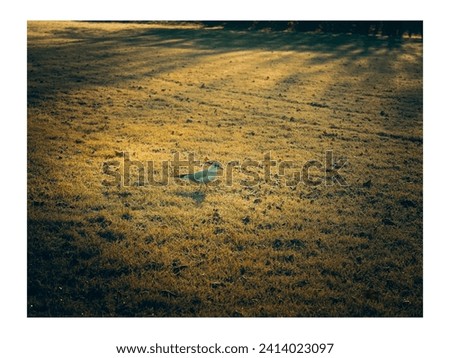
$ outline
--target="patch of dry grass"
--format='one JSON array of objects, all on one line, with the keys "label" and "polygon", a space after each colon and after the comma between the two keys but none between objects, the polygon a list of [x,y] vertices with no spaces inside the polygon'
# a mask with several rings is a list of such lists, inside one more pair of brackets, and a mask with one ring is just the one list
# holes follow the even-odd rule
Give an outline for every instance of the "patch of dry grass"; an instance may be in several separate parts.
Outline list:
[{"label": "patch of dry grass", "polygon": [[[415,39],[402,41],[346,35],[303,34],[284,32],[240,32],[202,28],[195,25],[51,22],[28,23],[28,315],[34,316],[422,316],[422,41]],[[123,172],[122,152],[128,152],[131,160],[155,162],[156,177],[162,174],[161,162],[172,160],[175,152],[186,157],[194,151],[197,159],[209,158],[225,163],[250,159],[261,161],[269,151],[275,160],[290,160],[298,169],[308,160],[324,160],[325,150],[332,150],[336,158],[347,157],[347,163],[339,172],[350,185],[286,186],[281,177],[274,185],[261,181],[255,186],[240,185],[246,175],[235,167],[233,185],[221,184],[204,190],[194,185],[179,185],[171,180],[168,186],[139,185],[136,172],[131,177],[131,186],[103,185],[113,177],[104,174],[104,163],[119,162],[118,172]],[[252,169],[262,174],[262,166]]]}]

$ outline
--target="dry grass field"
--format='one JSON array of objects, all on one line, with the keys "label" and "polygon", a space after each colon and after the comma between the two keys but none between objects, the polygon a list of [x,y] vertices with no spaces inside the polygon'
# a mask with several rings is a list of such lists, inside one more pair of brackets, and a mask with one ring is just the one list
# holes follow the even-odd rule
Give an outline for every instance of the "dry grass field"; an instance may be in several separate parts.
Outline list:
[{"label": "dry grass field", "polygon": [[[28,316],[224,316],[391,317],[422,316],[422,148],[422,39],[391,39],[373,36],[265,31],[234,31],[191,24],[47,22],[28,22]],[[186,161],[190,154],[201,163],[206,157],[224,165],[216,184],[206,187],[174,180],[174,156]],[[273,162],[270,178],[265,177],[264,157],[269,153]],[[316,163],[309,170],[311,182],[296,174],[305,174],[308,163]],[[332,180],[336,172],[347,184]],[[327,163],[326,152],[332,153],[334,163]],[[168,169],[168,183],[161,182]]]}]

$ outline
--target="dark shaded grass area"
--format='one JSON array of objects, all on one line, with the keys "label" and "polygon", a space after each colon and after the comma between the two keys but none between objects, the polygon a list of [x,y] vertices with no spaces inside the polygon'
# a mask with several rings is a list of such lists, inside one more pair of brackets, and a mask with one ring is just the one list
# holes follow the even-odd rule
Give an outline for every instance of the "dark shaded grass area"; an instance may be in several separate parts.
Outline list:
[{"label": "dark shaded grass area", "polygon": [[[113,242],[121,241],[120,237],[111,231],[107,236],[97,235],[86,235],[92,228],[92,224],[78,222],[28,221],[28,315],[57,317],[90,316],[201,316],[208,312],[206,316],[242,316],[238,310],[233,310],[213,297],[218,291],[227,290],[226,286],[237,284],[238,278],[258,273],[250,266],[242,266],[236,276],[230,276],[229,281],[212,283],[200,290],[209,292],[206,296],[179,292],[175,284],[171,289],[132,288],[129,283],[152,273],[159,273],[183,281],[184,271],[191,269],[175,259],[171,264],[155,261],[132,267],[121,260],[104,257],[102,253]],[[274,266],[269,266],[264,274],[265,298],[267,306],[278,307],[277,297],[287,300],[286,290],[292,290],[288,304],[292,305],[289,316],[335,316],[368,317],[386,316],[405,317],[422,315],[421,294],[423,285],[421,272],[404,272],[420,265],[422,259],[416,255],[420,248],[412,246],[409,240],[398,239],[382,241],[362,231],[359,236],[365,241],[345,248],[348,258],[341,258],[343,267],[326,264],[306,268],[325,279],[326,284],[316,297],[310,295],[311,278],[298,279],[290,288],[278,283],[282,277],[288,278],[296,274],[289,264],[314,256],[327,249],[327,243],[321,240],[310,243],[297,239],[277,239],[266,244],[276,253],[265,258],[279,262]],[[400,264],[391,259],[380,260],[376,253],[388,249],[393,257],[401,256],[403,260]],[[277,310],[262,309],[257,316],[278,316]],[[243,296],[239,302],[240,306],[251,306],[255,303]],[[346,296],[342,290],[347,285],[351,292],[358,292],[359,297]],[[241,251],[245,256],[245,247],[236,247],[236,251]]]}]

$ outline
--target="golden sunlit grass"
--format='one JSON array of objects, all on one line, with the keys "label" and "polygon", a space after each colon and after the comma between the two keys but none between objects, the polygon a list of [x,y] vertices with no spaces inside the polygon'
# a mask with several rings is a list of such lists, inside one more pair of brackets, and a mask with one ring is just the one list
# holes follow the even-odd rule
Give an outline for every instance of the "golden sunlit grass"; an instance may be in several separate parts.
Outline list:
[{"label": "golden sunlit grass", "polygon": [[[422,316],[422,41],[415,39],[401,41],[355,35],[333,35],[284,32],[241,32],[204,28],[194,24],[140,24],[61,22],[29,22],[28,27],[28,315],[34,316]],[[273,160],[293,161],[291,173],[311,159],[324,162],[327,149],[348,162],[339,172],[346,180],[349,186],[309,186],[302,183],[288,188],[280,176],[274,185],[260,181],[256,186],[242,185],[240,181],[249,177],[237,168],[233,170],[234,182],[204,189],[192,184],[176,184],[172,178],[166,187],[139,183],[134,169],[129,186],[104,184],[113,177],[104,173],[104,164],[119,162],[118,171],[123,174],[123,151],[134,161],[153,162],[159,179],[163,161],[172,161],[176,152],[185,160],[191,152],[200,161],[205,157],[225,163],[250,159],[261,162],[269,151]],[[262,166],[251,169],[262,175]]]}]

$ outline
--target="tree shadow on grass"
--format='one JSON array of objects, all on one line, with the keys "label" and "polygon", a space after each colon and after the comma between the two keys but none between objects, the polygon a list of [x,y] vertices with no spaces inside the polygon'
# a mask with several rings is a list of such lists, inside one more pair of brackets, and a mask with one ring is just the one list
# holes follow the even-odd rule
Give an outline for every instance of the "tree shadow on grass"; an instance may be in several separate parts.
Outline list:
[{"label": "tree shadow on grass", "polygon": [[[216,27],[182,26],[176,23],[162,24],[155,23],[114,27],[100,26],[90,23],[69,23],[49,27],[44,36],[39,35],[46,27],[30,21],[28,44],[28,107],[36,107],[72,93],[102,87],[121,87],[139,83],[197,65],[206,59],[224,55],[231,59],[248,51],[259,52],[264,67],[264,52],[283,52],[287,55],[274,60],[268,56],[271,65],[282,65],[291,52],[310,54],[302,65],[307,67],[337,63],[351,71],[363,82],[370,78],[379,88],[384,86],[385,76],[377,76],[372,67],[382,68],[382,74],[395,78],[399,76],[398,65],[406,51],[410,63],[422,63],[422,51],[410,51],[406,48],[412,44],[422,44],[422,39],[417,38],[405,39],[401,38],[339,33],[323,33],[284,31],[248,31]],[[391,114],[391,118],[403,118],[404,111],[408,112],[409,123],[421,121],[421,89],[397,89],[395,96],[401,99],[397,110]],[[65,98],[69,106],[89,106],[96,109],[99,104]],[[302,74],[302,67],[292,67],[286,78]],[[387,130],[403,125],[403,121],[386,121]],[[370,64],[365,68],[357,66],[360,60],[366,60]],[[409,98],[413,98],[416,104],[412,112]],[[167,59],[167,51],[174,55]],[[359,84],[352,83],[353,88]]]},{"label": "tree shadow on grass", "polygon": [[[242,31],[202,27],[157,26],[121,27],[115,30],[107,30],[88,23],[80,23],[76,27],[72,23],[48,30],[45,37],[36,36],[33,32],[35,22],[30,22],[29,27],[28,50],[28,100],[30,105],[68,92],[99,86],[112,86],[172,72],[186,65],[194,64],[207,56],[250,50],[309,52],[313,53],[310,65],[341,59],[350,62],[370,56],[379,56],[393,62],[401,51],[403,41],[398,39],[392,40],[375,36],[343,34],[304,33],[281,31]],[[170,61],[159,53],[159,49],[172,49],[189,50],[186,54]],[[146,57],[150,48],[157,59],[146,65]],[[410,38],[409,42],[422,40]]]}]

